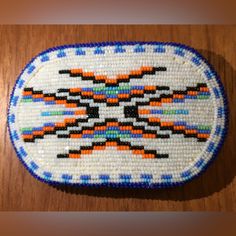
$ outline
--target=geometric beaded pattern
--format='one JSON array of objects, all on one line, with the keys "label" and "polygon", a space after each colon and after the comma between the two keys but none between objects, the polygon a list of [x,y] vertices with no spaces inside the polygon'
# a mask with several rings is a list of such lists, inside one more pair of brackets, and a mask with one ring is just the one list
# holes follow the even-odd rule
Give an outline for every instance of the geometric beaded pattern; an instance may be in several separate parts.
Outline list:
[{"label": "geometric beaded pattern", "polygon": [[226,128],[226,105],[222,86],[217,75],[201,55],[193,49],[183,45],[171,43],[160,43],[156,42],[144,43],[135,42],[123,43],[108,43],[68,45],[46,50],[31,60],[20,75],[13,90],[9,107],[8,122],[11,139],[19,158],[27,168],[36,178],[49,183],[60,183],[84,185],[104,185],[158,187],[180,184],[199,174],[216,154],[222,142]]}]

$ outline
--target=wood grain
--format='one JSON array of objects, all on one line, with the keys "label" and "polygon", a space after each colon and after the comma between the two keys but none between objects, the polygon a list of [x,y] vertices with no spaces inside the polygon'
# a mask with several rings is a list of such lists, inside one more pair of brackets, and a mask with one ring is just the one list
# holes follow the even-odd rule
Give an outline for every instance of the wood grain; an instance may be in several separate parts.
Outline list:
[{"label": "wood grain", "polygon": [[[0,130],[0,210],[12,210],[16,211],[31,210],[39,210],[50,211],[55,210],[64,211],[69,210],[132,211],[152,211],[156,210],[181,211],[236,211],[236,124],[236,55],[236,26],[151,26],[125,25],[121,26],[113,25],[93,26],[89,25],[75,26],[71,25],[51,26],[28,26],[0,26]],[[215,68],[221,77],[228,96],[230,112],[229,130],[227,138],[217,158],[204,174],[183,186],[169,189],[154,190],[112,189],[102,188],[98,189],[90,188],[63,188],[57,189],[35,180],[18,160],[10,142],[7,126],[6,118],[9,96],[18,75],[27,62],[34,56],[46,48],[64,44],[70,44],[82,42],[95,42],[98,41],[172,41],[187,44],[199,50]]]}]

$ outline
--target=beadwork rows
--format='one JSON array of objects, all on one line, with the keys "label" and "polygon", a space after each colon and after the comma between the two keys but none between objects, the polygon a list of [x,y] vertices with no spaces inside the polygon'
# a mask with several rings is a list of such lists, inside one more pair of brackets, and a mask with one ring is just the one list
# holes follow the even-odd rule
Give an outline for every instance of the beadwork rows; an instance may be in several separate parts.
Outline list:
[{"label": "beadwork rows", "polygon": [[170,43],[144,43],[130,42],[128,43],[111,43],[68,45],[50,49],[38,55],[23,70],[16,83],[11,98],[8,117],[8,122],[11,138],[17,153],[23,163],[34,176],[43,181],[50,183],[62,183],[84,185],[104,185],[158,187],[176,185],[184,182],[199,174],[213,158],[221,145],[225,133],[226,119],[226,105],[222,86],[216,74],[203,58],[194,50],[183,45]]}]

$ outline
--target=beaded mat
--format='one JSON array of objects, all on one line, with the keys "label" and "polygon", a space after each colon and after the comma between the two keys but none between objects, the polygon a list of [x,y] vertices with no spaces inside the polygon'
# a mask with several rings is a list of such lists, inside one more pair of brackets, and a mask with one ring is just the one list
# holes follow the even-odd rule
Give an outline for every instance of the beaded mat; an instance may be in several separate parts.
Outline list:
[{"label": "beaded mat", "polygon": [[226,109],[225,98],[220,80],[212,68],[200,54],[193,49],[183,45],[172,43],[159,43],[155,42],[143,43],[135,42],[117,43],[106,43],[67,45],[46,50],[31,60],[19,76],[12,94],[9,108],[8,121],[11,139],[19,158],[31,173],[38,179],[51,184],[61,183],[81,185],[99,185],[140,187],[161,187],[181,184],[199,174],[215,156],[223,141],[226,123]]}]

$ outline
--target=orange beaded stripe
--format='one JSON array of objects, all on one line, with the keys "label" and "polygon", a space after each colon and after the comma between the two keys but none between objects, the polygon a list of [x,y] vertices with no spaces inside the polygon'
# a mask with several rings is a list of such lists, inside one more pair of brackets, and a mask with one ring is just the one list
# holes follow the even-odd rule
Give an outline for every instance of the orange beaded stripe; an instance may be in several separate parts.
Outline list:
[{"label": "orange beaded stripe", "polygon": [[97,142],[92,144],[92,146],[84,146],[79,150],[69,150],[69,154],[58,154],[57,157],[60,158],[81,158],[82,155],[88,155],[93,153],[93,151],[99,151],[104,150],[108,147],[116,147],[117,150],[121,151],[125,151],[129,150],[132,151],[132,154],[137,155],[141,155],[143,159],[164,158],[168,158],[169,154],[159,154],[154,150],[145,150],[143,146],[133,146],[128,142],[122,142],[119,140],[111,140],[113,141]]},{"label": "orange beaded stripe", "polygon": [[[110,105],[117,105],[121,101],[129,101],[133,97],[143,97],[145,93],[154,93],[159,90],[165,89],[169,87],[153,86],[143,86],[143,89],[130,89],[128,93],[124,92],[117,94],[115,98],[108,98],[105,93],[103,94],[97,94],[93,91],[85,91],[81,88],[62,89],[63,92],[69,93],[70,96],[79,96],[83,99],[92,99],[96,102],[104,102]],[[152,98],[148,105],[153,106],[160,106],[164,103],[171,103],[177,99],[181,100],[185,100],[187,96],[192,97],[196,97],[200,94],[204,92],[205,93],[209,93],[209,88],[204,84],[198,84],[197,87],[191,87],[185,90],[181,91],[175,91],[171,94],[161,94],[160,97]],[[67,96],[63,97],[56,95],[56,93],[47,94],[42,91],[35,91],[31,88],[32,89],[28,88],[23,91],[23,98],[30,97],[33,101],[36,99],[40,99],[46,102],[55,102],[55,104],[62,104],[66,107],[77,107],[80,99],[71,99],[69,100]],[[58,90],[61,92],[61,89]]]},{"label": "orange beaded stripe", "polygon": [[94,72],[85,72],[80,68],[76,69],[64,70],[60,70],[59,73],[62,74],[69,74],[71,78],[72,77],[81,77],[83,81],[84,80],[91,80],[95,83],[103,83],[106,85],[117,85],[121,82],[129,82],[131,78],[141,78],[145,75],[147,74],[151,75],[156,73],[158,71],[166,71],[166,67],[157,67],[147,66],[143,66],[139,68],[141,69],[136,70],[132,70],[129,74],[120,74],[115,77],[117,78],[110,78],[105,75],[95,75]]}]

